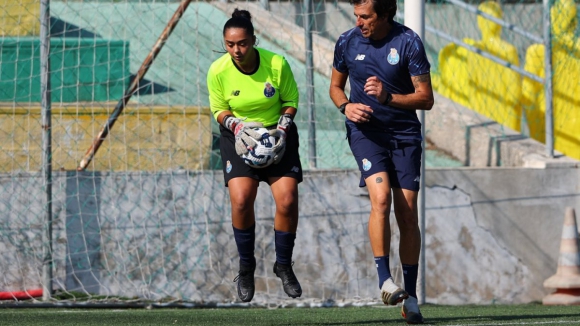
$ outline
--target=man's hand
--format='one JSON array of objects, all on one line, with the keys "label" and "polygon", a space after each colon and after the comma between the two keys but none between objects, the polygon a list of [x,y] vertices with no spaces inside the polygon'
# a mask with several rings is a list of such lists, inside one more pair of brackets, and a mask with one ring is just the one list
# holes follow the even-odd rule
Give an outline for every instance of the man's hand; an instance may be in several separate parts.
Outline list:
[{"label": "man's hand", "polygon": [[370,121],[371,115],[370,115],[373,111],[371,107],[360,103],[348,103],[345,109],[345,116],[350,120],[356,123],[366,123]]},{"label": "man's hand", "polygon": [[390,93],[384,88],[382,82],[375,76],[370,76],[367,80],[364,86],[364,90],[367,95],[374,96],[380,104],[388,104],[384,102],[386,102],[389,98]]}]

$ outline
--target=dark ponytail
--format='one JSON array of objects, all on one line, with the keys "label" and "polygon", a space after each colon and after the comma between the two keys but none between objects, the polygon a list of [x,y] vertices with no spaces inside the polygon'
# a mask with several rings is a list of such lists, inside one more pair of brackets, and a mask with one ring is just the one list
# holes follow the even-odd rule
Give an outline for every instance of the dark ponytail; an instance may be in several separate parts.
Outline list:
[{"label": "dark ponytail", "polygon": [[246,31],[248,35],[254,35],[254,27],[252,23],[252,17],[249,11],[245,10],[241,10],[236,8],[232,14],[232,18],[229,19],[225,24],[223,30],[223,35],[225,35],[226,31],[231,28],[240,28]]}]

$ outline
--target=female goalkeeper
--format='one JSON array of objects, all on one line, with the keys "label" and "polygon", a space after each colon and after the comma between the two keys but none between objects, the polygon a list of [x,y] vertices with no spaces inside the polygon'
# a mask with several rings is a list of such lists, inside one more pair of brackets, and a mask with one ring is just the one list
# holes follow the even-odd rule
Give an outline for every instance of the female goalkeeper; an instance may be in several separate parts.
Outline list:
[{"label": "female goalkeeper", "polygon": [[[291,69],[284,57],[258,47],[249,11],[235,9],[231,18],[224,24],[223,35],[226,53],[210,65],[207,77],[210,107],[213,115],[220,126],[220,148],[225,184],[229,189],[234,237],[239,254],[239,273],[235,279],[240,300],[247,302],[251,301],[255,293],[254,275],[256,260],[254,254],[255,232],[255,218],[254,205],[260,180],[270,185],[276,207],[274,223],[276,260],[272,270],[282,281],[283,289],[288,296],[294,298],[302,296],[302,289],[292,269],[292,256],[298,221],[298,185],[303,177],[298,151],[299,141],[297,129],[292,121],[297,111],[299,96],[296,82]],[[280,139],[276,144],[274,163],[266,168],[253,168],[243,162],[241,155],[248,150],[241,139],[253,136],[251,127],[263,126]]]}]

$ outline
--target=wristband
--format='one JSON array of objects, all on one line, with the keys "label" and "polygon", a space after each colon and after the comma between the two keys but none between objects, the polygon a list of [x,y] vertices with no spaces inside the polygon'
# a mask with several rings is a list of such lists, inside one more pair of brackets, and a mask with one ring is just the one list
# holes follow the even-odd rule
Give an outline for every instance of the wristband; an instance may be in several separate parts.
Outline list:
[{"label": "wristband", "polygon": [[241,121],[241,120],[231,115],[226,115],[222,120],[222,125],[233,132],[235,132],[236,127]]},{"label": "wristband", "polygon": [[346,102],[342,104],[339,107],[339,111],[344,115],[345,115],[345,111],[347,104],[350,104],[350,102]]},{"label": "wristband", "polygon": [[388,102],[389,104],[392,100],[392,95],[389,91],[387,94],[386,100],[381,104],[384,105],[388,105]]}]

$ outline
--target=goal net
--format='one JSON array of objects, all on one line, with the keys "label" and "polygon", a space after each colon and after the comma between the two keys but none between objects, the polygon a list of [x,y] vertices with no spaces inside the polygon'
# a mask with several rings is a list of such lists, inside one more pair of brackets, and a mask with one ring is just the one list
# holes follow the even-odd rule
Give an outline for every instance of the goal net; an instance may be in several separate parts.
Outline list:
[{"label": "goal net", "polygon": [[[372,304],[379,302],[376,273],[366,231],[370,205],[365,188],[358,189],[359,175],[345,136],[344,118],[327,96],[335,39],[355,24],[349,1],[313,1],[313,12],[305,15],[303,1],[192,1],[142,79],[86,169],[78,170],[79,164],[137,76],[140,68],[181,3],[174,1],[50,1],[50,106],[42,106],[40,8],[39,0],[5,0],[0,7],[0,126],[0,291],[5,299],[59,302],[192,304],[197,305],[238,305],[234,278],[238,271],[238,255],[233,241],[228,191],[224,186],[219,153],[219,129],[209,110],[206,74],[211,63],[224,53],[222,28],[235,8],[250,10],[260,47],[285,55],[291,66],[300,90],[299,112],[295,120],[300,133],[300,155],[306,178],[300,186],[300,223],[294,252],[295,270],[304,290],[304,298],[289,301],[271,268],[275,260],[273,224],[275,206],[268,187],[260,186],[255,207],[257,224],[256,256],[257,260],[255,304],[276,305]],[[501,151],[491,147],[487,161],[477,161],[466,152],[470,137],[465,128],[473,113],[491,120],[471,130],[507,142],[527,135],[545,142],[541,111],[544,97],[538,69],[526,68],[526,62],[540,62],[537,49],[525,54],[538,41],[503,30],[502,36],[515,52],[497,53],[479,37],[478,15],[448,1],[427,3],[425,47],[432,64],[433,88],[450,103],[448,108],[458,117],[454,125],[443,116],[427,114],[427,166],[449,167],[502,165]],[[555,129],[561,133],[555,148],[579,159],[577,127],[579,100],[559,93],[566,83],[563,77],[554,82],[557,97]],[[541,5],[521,2],[502,6],[503,20],[511,23],[524,16],[532,18],[519,24],[530,32],[540,36]],[[557,55],[568,64],[555,66],[558,76],[576,76],[578,43],[561,32],[562,46]],[[396,281],[402,283],[398,254],[398,232],[392,237],[391,264]],[[50,169],[48,178],[44,139],[51,136]],[[457,138],[436,137],[451,126],[458,127]],[[476,55],[471,49],[484,49],[503,62]],[[42,125],[42,117],[50,108],[51,130]],[[505,67],[504,61],[529,72],[527,76]],[[311,26],[312,48],[307,44],[304,26]],[[403,2],[399,2],[398,22],[402,22]],[[494,6],[481,11],[498,14]],[[488,76],[499,78],[494,84]]]}]

